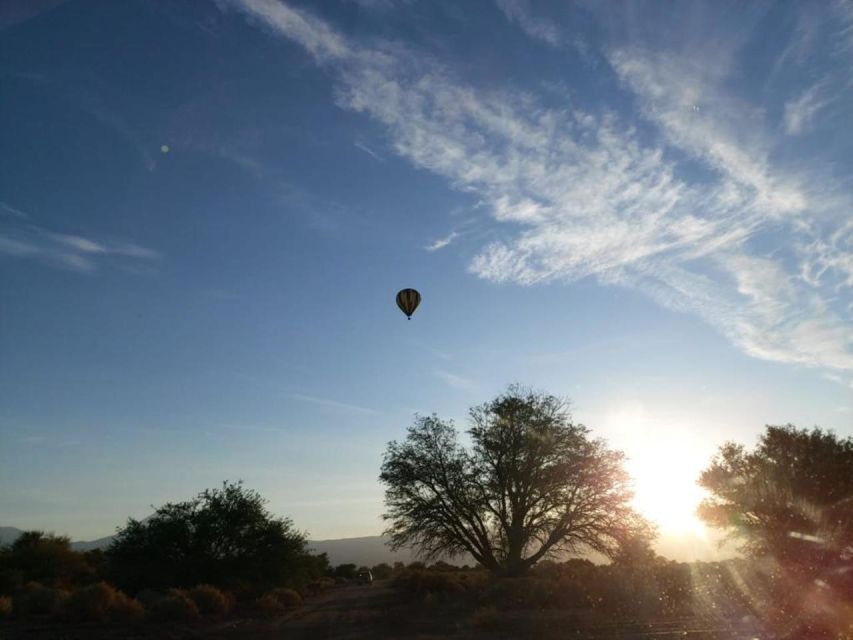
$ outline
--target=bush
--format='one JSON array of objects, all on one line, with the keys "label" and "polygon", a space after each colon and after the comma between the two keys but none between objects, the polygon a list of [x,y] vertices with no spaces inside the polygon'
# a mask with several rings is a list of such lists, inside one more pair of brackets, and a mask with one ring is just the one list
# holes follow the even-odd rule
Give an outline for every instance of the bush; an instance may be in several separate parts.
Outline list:
[{"label": "bush", "polygon": [[70,595],[64,604],[63,609],[64,617],[78,621],[101,621],[105,620],[117,596],[116,590],[105,582],[100,582],[80,589]]},{"label": "bush", "polygon": [[467,572],[457,571],[451,572],[426,569],[415,569],[409,568],[394,577],[393,585],[407,592],[414,597],[420,599],[430,596],[434,598],[453,597],[465,594],[473,594],[481,590],[485,583],[485,574],[478,572]]},{"label": "bush", "polygon": [[167,622],[188,621],[196,618],[200,615],[198,608],[185,591],[178,589],[170,589],[166,595],[154,601],[150,609],[150,613],[153,620]]},{"label": "bush", "polygon": [[105,582],[100,582],[80,589],[72,594],[64,603],[63,610],[64,617],[78,621],[102,621],[108,619],[126,621],[139,620],[144,614],[144,607],[137,601],[132,599]]},{"label": "bush", "polygon": [[302,598],[296,591],[286,588],[277,588],[268,592],[256,601],[256,605],[259,611],[262,615],[271,616],[281,615],[294,608],[299,607],[302,603]]},{"label": "bush", "polygon": [[143,606],[138,600],[130,598],[124,593],[117,591],[109,613],[110,619],[122,622],[131,622],[141,620],[144,616],[145,610]]},{"label": "bush", "polygon": [[264,616],[272,617],[284,614],[286,611],[285,607],[272,595],[268,593],[260,597],[256,602],[256,607],[259,613]]},{"label": "bush", "polygon": [[136,595],[136,600],[140,602],[146,609],[153,607],[158,601],[164,597],[164,593],[151,589],[142,589]]},{"label": "bush", "polygon": [[12,605],[12,601],[10,597],[6,596],[0,596],[0,619],[6,618],[10,617],[13,610]]},{"label": "bush", "polygon": [[211,585],[202,584],[195,587],[189,591],[189,596],[202,614],[209,615],[219,615],[227,613],[230,608],[230,602],[228,598],[222,591]]},{"label": "bush", "polygon": [[283,607],[289,609],[298,607],[302,605],[302,598],[298,592],[288,588],[277,588],[272,590],[268,593],[277,599]]},{"label": "bush", "polygon": [[325,577],[309,582],[306,586],[307,593],[314,595],[321,593],[329,589],[335,585],[335,578]]},{"label": "bush", "polygon": [[501,627],[501,619],[495,606],[487,606],[477,609],[471,616],[470,621],[473,627],[479,630],[486,631],[498,631]]},{"label": "bush", "polygon": [[26,585],[22,591],[13,599],[13,606],[16,616],[49,615],[57,612],[68,596],[67,592],[57,589],[50,588],[38,583],[33,582]]}]

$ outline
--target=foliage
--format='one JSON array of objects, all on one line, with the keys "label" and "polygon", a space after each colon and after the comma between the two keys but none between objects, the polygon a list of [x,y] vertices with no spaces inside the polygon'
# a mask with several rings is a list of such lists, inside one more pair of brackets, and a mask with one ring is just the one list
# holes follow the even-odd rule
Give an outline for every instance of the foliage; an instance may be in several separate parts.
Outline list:
[{"label": "foliage", "polygon": [[264,616],[271,617],[282,615],[288,610],[277,600],[279,599],[268,593],[261,596],[256,602],[256,607],[259,613]]},{"label": "foliage", "polygon": [[816,428],[810,431],[788,426],[767,426],[756,448],[750,452],[742,445],[730,443],[724,445],[701,476],[700,484],[712,494],[700,507],[700,515],[708,524],[726,529],[742,541],[744,550],[756,556],[768,554],[784,565],[813,571],[836,561],[845,549],[853,543],[853,441]]},{"label": "foliage", "polygon": [[441,598],[447,597],[454,598],[464,595],[476,594],[482,590],[486,582],[484,572],[480,571],[458,572],[450,572],[421,568],[408,568],[395,574],[392,585],[414,598],[421,600],[429,596]]},{"label": "foliage", "polygon": [[150,608],[150,615],[153,620],[163,622],[169,622],[188,621],[199,617],[199,611],[197,606],[184,590],[178,589],[169,589],[166,595],[161,597],[154,601]]},{"label": "foliage", "polygon": [[138,620],[144,615],[144,609],[138,601],[132,599],[105,582],[99,582],[79,589],[71,594],[64,602],[62,608],[63,618],[78,621],[103,621],[109,619],[127,621]]},{"label": "foliage", "polygon": [[0,592],[9,594],[20,588],[22,583],[33,581],[56,587],[67,587],[74,583],[87,579],[93,575],[94,571],[87,562],[84,554],[72,550],[69,538],[39,531],[26,531],[19,536],[8,549],[4,550],[0,557]]},{"label": "foliage", "polygon": [[281,615],[294,608],[301,606],[302,602],[301,596],[295,590],[284,588],[278,588],[270,591],[265,594],[258,599],[256,604],[257,608],[262,615],[271,616],[276,616]]},{"label": "foliage", "polygon": [[501,627],[501,618],[494,604],[478,608],[471,616],[470,621],[473,627],[479,630],[490,632],[499,631]]},{"label": "foliage", "polygon": [[242,581],[265,587],[305,582],[321,572],[322,563],[307,553],[305,535],[293,529],[291,520],[275,518],[266,509],[264,499],[255,491],[246,489],[239,483],[225,483],[221,489],[206,490],[193,499],[185,502],[167,504],[157,509],[154,515],[143,521],[131,519],[125,528],[120,531],[107,551],[109,573],[118,584],[130,590],[176,586],[186,587],[201,583],[224,586]]},{"label": "foliage", "polygon": [[376,580],[381,580],[390,578],[393,572],[393,568],[388,564],[383,562],[373,566],[371,569],[371,573]]},{"label": "foliage", "polygon": [[74,591],[65,602],[63,608],[66,618],[81,621],[101,621],[105,620],[110,609],[116,599],[116,590],[104,582],[99,582]]},{"label": "foliage", "polygon": [[348,563],[344,564],[341,564],[335,567],[332,572],[332,575],[337,578],[342,578],[350,580],[356,578],[358,571],[357,565],[352,563]]},{"label": "foliage", "polygon": [[532,392],[513,386],[494,400],[470,411],[472,449],[461,447],[453,423],[443,421],[436,416],[418,417],[403,442],[391,442],[385,452],[380,478],[386,486],[388,531],[394,548],[412,545],[427,558],[468,553],[482,566],[497,574],[521,575],[541,559],[557,553],[591,549],[613,556],[624,539],[651,536],[651,527],[630,507],[631,493],[622,453],[608,449],[603,441],[590,438],[588,428],[571,422],[566,403],[553,396]]},{"label": "foliage", "polygon": [[286,608],[295,608],[302,605],[302,598],[298,592],[292,589],[280,587],[269,591],[268,594],[277,599],[282,606]]},{"label": "foliage", "polygon": [[230,609],[230,602],[227,596],[219,589],[211,585],[204,584],[198,585],[189,590],[188,594],[201,613],[207,615],[221,615],[227,613]]},{"label": "foliage", "polygon": [[5,596],[0,596],[0,619],[7,618],[11,616],[13,610],[12,601],[11,597]]},{"label": "foliage", "polygon": [[16,616],[22,617],[54,614],[59,611],[69,594],[64,590],[48,587],[36,582],[30,582],[13,598],[13,608]]}]

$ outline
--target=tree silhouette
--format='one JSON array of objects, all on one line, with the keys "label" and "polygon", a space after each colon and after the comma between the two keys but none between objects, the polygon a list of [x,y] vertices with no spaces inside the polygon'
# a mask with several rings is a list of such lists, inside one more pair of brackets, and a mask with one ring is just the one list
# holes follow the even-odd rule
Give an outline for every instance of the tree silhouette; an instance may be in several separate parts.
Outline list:
[{"label": "tree silhouette", "polygon": [[810,431],[788,426],[767,426],[755,450],[747,451],[744,446],[733,443],[723,445],[698,482],[712,493],[700,506],[699,514],[710,525],[726,529],[742,541],[744,550],[755,555],[770,554],[781,562],[815,570],[834,559],[853,543],[853,439],[839,439],[835,434],[816,428]]},{"label": "tree silhouette", "polygon": [[264,499],[255,491],[246,489],[239,483],[226,483],[219,489],[206,490],[190,501],[167,504],[157,509],[154,515],[142,521],[130,519],[126,527],[118,532],[107,552],[111,578],[121,586],[132,590],[148,587],[192,586],[201,583],[225,586],[242,583],[264,587],[284,585],[308,578],[324,569],[307,553],[305,535],[294,529],[290,520],[273,517],[266,509]]},{"label": "tree silhouette", "polygon": [[426,558],[468,553],[494,574],[521,575],[542,558],[558,552],[574,552],[586,547],[613,556],[623,539],[651,536],[651,527],[628,505],[632,496],[621,452],[610,450],[602,440],[590,438],[588,428],[571,422],[566,402],[554,397],[513,386],[489,403],[470,409],[472,448],[461,447],[454,424],[434,416],[418,417],[403,442],[390,442],[384,456],[380,478],[385,485],[386,519],[391,522],[387,532],[394,548],[412,545]]}]

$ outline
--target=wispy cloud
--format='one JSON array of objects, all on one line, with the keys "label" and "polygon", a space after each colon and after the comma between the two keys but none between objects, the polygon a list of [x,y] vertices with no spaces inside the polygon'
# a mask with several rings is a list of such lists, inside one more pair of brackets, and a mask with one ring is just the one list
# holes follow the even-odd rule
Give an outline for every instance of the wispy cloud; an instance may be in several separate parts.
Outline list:
[{"label": "wispy cloud", "polygon": [[363,151],[376,160],[380,162],[384,162],[384,158],[379,154],[367,145],[361,141],[357,141],[353,143],[357,148]]},{"label": "wispy cloud", "polygon": [[465,392],[473,392],[478,390],[478,385],[472,380],[461,375],[440,369],[435,369],[433,374],[454,389]]},{"label": "wispy cloud", "polygon": [[496,0],[497,6],[509,21],[515,23],[529,36],[555,47],[560,46],[562,39],[562,35],[557,25],[546,19],[535,15],[532,11],[528,0]]},{"label": "wispy cloud", "polygon": [[[818,169],[808,175],[772,162],[775,140],[765,110],[728,93],[726,79],[736,48],[719,52],[712,65],[697,54],[619,47],[602,52],[644,120],[654,126],[655,135],[641,135],[633,122],[607,108],[586,110],[570,104],[555,110],[525,90],[471,88],[419,52],[378,44],[371,48],[352,42],[315,16],[272,0],[233,0],[236,4],[276,33],[301,44],[320,64],[336,73],[338,106],[368,115],[386,127],[396,152],[414,164],[444,177],[457,188],[478,196],[505,231],[504,239],[487,245],[471,261],[470,272],[487,279],[524,285],[553,280],[572,281],[592,275],[602,283],[638,288],[668,307],[700,315],[751,356],[840,370],[853,370],[853,306],[849,304],[853,275],[849,258],[853,230],[848,226],[850,197],[828,197],[835,187]],[[520,3],[504,3],[504,7],[518,20]]]},{"label": "wispy cloud", "polygon": [[816,114],[828,104],[829,99],[821,95],[824,84],[820,82],[807,89],[797,98],[786,102],[784,110],[784,119],[785,129],[788,134],[795,135],[801,134],[810,127]]},{"label": "wispy cloud", "polygon": [[54,267],[85,273],[97,270],[100,261],[114,259],[122,261],[131,267],[133,263],[145,262],[150,264],[159,260],[161,256],[157,251],[133,243],[123,242],[108,242],[77,235],[55,232],[29,222],[30,216],[24,212],[11,208],[16,214],[14,223],[0,226],[0,257],[23,259],[32,259]]},{"label": "wispy cloud", "polygon": [[297,400],[309,403],[328,409],[332,409],[338,411],[357,413],[371,415],[380,415],[381,412],[374,409],[352,404],[341,402],[331,399],[296,393],[291,393],[290,397]]},{"label": "wispy cloud", "polygon": [[424,247],[426,251],[432,252],[437,251],[446,247],[450,245],[460,234],[454,231],[449,234],[430,243]]},{"label": "wispy cloud", "polygon": [[5,202],[0,202],[0,213],[20,219],[25,219],[29,218],[29,214],[23,211],[12,206]]}]

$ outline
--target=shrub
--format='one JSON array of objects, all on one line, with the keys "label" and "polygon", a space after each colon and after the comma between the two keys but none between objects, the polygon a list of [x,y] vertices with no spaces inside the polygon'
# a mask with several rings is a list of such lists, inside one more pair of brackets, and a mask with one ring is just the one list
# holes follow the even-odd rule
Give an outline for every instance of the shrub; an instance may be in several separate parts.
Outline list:
[{"label": "shrub", "polygon": [[106,619],[128,621],[140,619],[144,613],[144,607],[137,601],[132,599],[105,582],[100,582],[80,589],[69,596],[63,606],[63,613],[66,618],[78,621],[102,621]]},{"label": "shrub", "polygon": [[272,594],[268,593],[259,598],[256,602],[256,606],[259,613],[265,616],[272,617],[282,615],[286,610],[282,604]]},{"label": "shrub", "polygon": [[409,568],[394,577],[393,585],[407,592],[416,598],[422,599],[429,595],[440,598],[445,597],[453,597],[465,594],[471,594],[480,590],[484,584],[485,575],[481,573],[456,571],[452,572]]},{"label": "shrub", "polygon": [[27,584],[22,591],[14,598],[13,605],[15,613],[19,616],[48,615],[56,612],[68,596],[68,592],[47,587],[39,583],[33,582]]},{"label": "shrub", "polygon": [[285,609],[300,607],[302,603],[302,598],[299,593],[292,589],[286,588],[277,588],[272,590],[268,593],[277,599]]},{"label": "shrub", "polygon": [[220,615],[228,612],[230,608],[230,603],[228,597],[220,590],[212,585],[202,584],[195,587],[189,591],[189,596],[202,614],[209,615]]},{"label": "shrub", "polygon": [[476,629],[484,631],[498,631],[501,627],[501,618],[494,606],[486,606],[478,609],[471,615],[470,622]]},{"label": "shrub", "polygon": [[283,615],[287,611],[302,605],[302,598],[296,591],[286,588],[277,588],[268,592],[256,601],[256,605],[259,611],[262,615],[271,616]]},{"label": "shrub", "polygon": [[147,609],[153,607],[158,601],[164,597],[164,593],[151,589],[142,589],[136,595],[136,599]]},{"label": "shrub", "polygon": [[80,621],[100,621],[105,620],[117,596],[116,590],[105,582],[100,582],[80,589],[70,595],[64,604],[63,609],[64,616],[70,619]]},{"label": "shrub", "polygon": [[199,611],[197,606],[189,597],[185,591],[178,589],[170,589],[166,595],[156,600],[150,608],[150,613],[153,620],[160,621],[168,621],[170,622],[191,620],[199,616]]},{"label": "shrub", "polygon": [[10,617],[13,610],[12,605],[12,601],[10,597],[6,596],[0,596],[0,619],[6,618]]},{"label": "shrub", "polygon": [[2,569],[0,572],[0,594],[5,595],[12,595],[21,589],[24,583],[23,572],[17,569]]},{"label": "shrub", "polygon": [[109,613],[109,619],[124,622],[129,622],[141,620],[144,616],[145,610],[143,606],[138,600],[130,598],[124,593],[117,591]]},{"label": "shrub", "polygon": [[306,591],[310,594],[315,595],[327,590],[335,585],[335,578],[324,577],[310,582],[306,586]]}]

